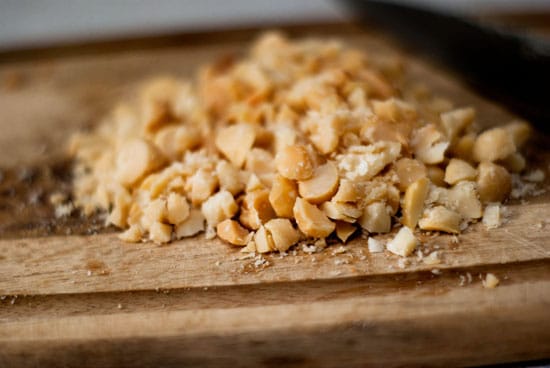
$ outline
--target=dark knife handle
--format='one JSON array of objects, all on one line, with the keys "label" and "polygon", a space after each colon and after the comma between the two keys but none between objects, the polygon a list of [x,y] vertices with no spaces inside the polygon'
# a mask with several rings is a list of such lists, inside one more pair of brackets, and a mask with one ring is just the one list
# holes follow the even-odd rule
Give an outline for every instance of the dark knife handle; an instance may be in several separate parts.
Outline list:
[{"label": "dark knife handle", "polygon": [[342,0],[356,14],[381,25],[402,39],[439,60],[456,71],[481,92],[498,101],[536,125],[540,129],[550,133],[550,44],[547,40],[513,32],[500,28],[489,26],[464,17],[447,14],[431,10],[382,1],[354,0]]}]

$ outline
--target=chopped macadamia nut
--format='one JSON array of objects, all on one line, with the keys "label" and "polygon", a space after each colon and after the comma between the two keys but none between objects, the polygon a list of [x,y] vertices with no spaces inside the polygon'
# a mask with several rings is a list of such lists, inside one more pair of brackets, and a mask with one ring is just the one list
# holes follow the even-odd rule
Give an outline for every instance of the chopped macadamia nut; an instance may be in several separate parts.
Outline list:
[{"label": "chopped macadamia nut", "polygon": [[295,218],[299,228],[305,235],[320,238],[325,238],[333,232],[335,228],[335,223],[329,220],[325,213],[312,204],[303,199],[298,197],[296,200],[293,210]]},{"label": "chopped macadamia nut", "polygon": [[250,236],[249,231],[242,227],[237,221],[227,219],[217,224],[216,229],[217,236],[233,245],[244,246],[248,243]]},{"label": "chopped macadamia nut", "polygon": [[348,240],[351,235],[357,230],[356,226],[348,222],[342,221],[337,221],[336,224],[336,234],[339,239],[344,243]]},{"label": "chopped macadamia nut", "polygon": [[205,230],[205,219],[202,213],[199,209],[191,209],[189,215],[185,221],[175,226],[175,230],[176,238],[180,239],[193,236]]},{"label": "chopped macadamia nut", "polygon": [[361,216],[363,212],[356,205],[351,203],[337,202],[330,201],[322,204],[321,208],[326,215],[330,218],[336,220],[341,220],[347,222],[353,223]]},{"label": "chopped macadamia nut", "polygon": [[408,187],[411,184],[415,182],[419,179],[423,178],[427,176],[427,170],[425,165],[421,162],[417,160],[408,158],[402,158],[396,162],[394,166],[399,180],[399,189],[404,192]]},{"label": "chopped macadamia nut", "polygon": [[492,203],[487,205],[484,211],[482,222],[486,227],[488,229],[492,229],[500,227],[503,221],[502,208],[499,204]]},{"label": "chopped macadamia nut", "polygon": [[514,173],[519,173],[523,171],[526,167],[527,164],[525,159],[521,153],[517,152],[514,153],[499,161],[499,164],[502,164],[505,168]]},{"label": "chopped macadamia nut", "polygon": [[424,208],[424,203],[428,193],[430,181],[426,178],[420,178],[408,187],[404,197],[402,208],[403,216],[402,223],[413,230],[416,226]]},{"label": "chopped macadamia nut", "polygon": [[419,220],[419,226],[422,230],[433,231],[439,231],[456,234],[460,232],[460,224],[461,218],[459,214],[442,206],[437,206],[430,209],[425,210],[423,217]]},{"label": "chopped macadamia nut", "polygon": [[478,191],[480,200],[485,203],[490,202],[502,202],[510,192],[512,187],[511,176],[505,168],[496,164],[488,162],[481,162],[478,167],[477,189]]},{"label": "chopped macadamia nut", "polygon": [[200,169],[188,179],[186,186],[188,192],[191,200],[194,205],[199,205],[212,196],[216,189],[218,185],[218,181],[213,172],[204,169]]},{"label": "chopped macadamia nut", "polygon": [[485,278],[482,282],[484,288],[496,288],[498,285],[500,281],[494,274],[490,273],[488,273]]},{"label": "chopped macadamia nut", "polygon": [[277,216],[288,218],[293,218],[293,209],[295,201],[298,195],[298,191],[295,182],[280,175],[277,175],[274,180],[269,196],[269,201]]},{"label": "chopped macadamia nut", "polygon": [[376,115],[384,119],[391,121],[396,122],[404,120],[414,120],[417,116],[417,112],[414,106],[402,100],[394,98],[390,98],[381,102],[376,100],[372,102],[373,110]]},{"label": "chopped macadamia nut", "polygon": [[216,136],[215,143],[217,148],[235,167],[240,168],[244,164],[246,157],[250,150],[255,140],[255,130],[253,126],[245,123],[242,123],[221,129]]},{"label": "chopped macadamia nut", "polygon": [[276,215],[269,201],[269,191],[265,189],[257,190],[248,193],[243,197],[241,205],[241,213],[239,219],[242,224],[252,230],[257,230],[260,226],[276,216]]},{"label": "chopped macadamia nut", "polygon": [[412,232],[408,227],[402,227],[398,232],[394,238],[388,242],[386,246],[389,251],[397,255],[404,257],[408,257],[413,253],[417,246],[418,241]]},{"label": "chopped macadamia nut", "polygon": [[143,231],[140,226],[136,225],[132,225],[127,229],[123,232],[118,235],[118,238],[124,241],[136,243],[141,241],[143,235]]},{"label": "chopped macadamia nut", "polygon": [[275,250],[275,246],[273,240],[271,236],[264,226],[261,226],[254,235],[254,240],[256,251],[260,253],[267,253],[271,251]]},{"label": "chopped macadamia nut", "polygon": [[224,220],[232,217],[238,212],[238,206],[230,192],[223,190],[208,198],[202,205],[201,210],[208,224],[213,227]]},{"label": "chopped macadamia nut", "polygon": [[436,164],[442,162],[446,151],[449,145],[448,141],[443,140],[443,136],[439,130],[432,123],[417,130],[414,134],[411,143],[414,151],[415,157],[426,164]]},{"label": "chopped macadamia nut", "polygon": [[400,155],[401,145],[396,142],[382,141],[366,146],[353,146],[348,148],[347,152],[336,157],[338,164],[338,169],[344,173],[345,178],[353,181],[362,180],[367,180],[378,174],[385,166],[394,161]]},{"label": "chopped macadamia nut", "polygon": [[[476,123],[476,110],[467,106],[455,108],[453,102],[436,95],[427,87],[410,80],[405,63],[398,57],[367,53],[336,40],[291,40],[279,33],[270,32],[259,38],[250,51],[220,58],[200,67],[193,78],[163,77],[147,81],[134,94],[138,97],[116,105],[90,132],[80,132],[71,137],[68,149],[74,162],[72,195],[52,197],[56,216],[67,216],[76,208],[84,214],[108,213],[104,222],[121,228],[120,239],[131,242],[150,240],[160,244],[202,233],[207,240],[217,237],[248,252],[284,252],[302,240],[306,249],[321,249],[335,242],[345,243],[357,231],[366,239],[370,233],[386,233],[405,224],[389,247],[404,255],[417,244],[411,229],[457,233],[483,216],[487,228],[503,221],[499,205],[509,197],[516,199],[542,191],[546,173],[531,166],[519,148],[526,145],[532,128],[521,120],[480,132],[485,116]],[[378,240],[369,237],[369,250],[384,248]],[[253,260],[255,267],[265,267],[267,262],[262,256]]]},{"label": "chopped macadamia nut", "polygon": [[306,148],[300,145],[296,145],[292,146],[288,146],[283,149],[276,155],[275,160],[277,169],[280,175],[284,176],[286,178],[296,180],[306,180],[312,177],[314,170],[313,163]]},{"label": "chopped macadamia nut", "polygon": [[167,220],[172,224],[176,225],[181,223],[187,219],[189,215],[189,205],[185,197],[179,194],[175,193],[170,193],[167,199]]},{"label": "chopped macadamia nut", "polygon": [[325,164],[317,167],[314,171],[313,176],[309,179],[298,182],[299,193],[301,197],[305,199],[311,203],[318,204],[330,199],[336,192],[338,188],[339,181],[337,168],[335,164],[329,161]]},{"label": "chopped macadamia nut", "polygon": [[463,180],[475,180],[477,173],[476,169],[467,162],[463,160],[452,158],[448,164],[445,171],[444,181],[449,184],[453,185]]},{"label": "chopped macadamia nut", "polygon": [[271,236],[271,238],[275,247],[279,252],[283,252],[289,249],[293,245],[297,243],[300,238],[300,232],[293,227],[291,222],[287,219],[273,219],[268,221],[264,226]]},{"label": "chopped macadamia nut", "polygon": [[445,187],[446,186],[446,182],[444,181],[445,171],[443,170],[437,166],[428,166],[427,169],[427,176],[430,180],[430,181],[436,185],[441,187]]},{"label": "chopped macadamia nut", "polygon": [[390,212],[386,204],[382,202],[374,202],[365,207],[362,215],[358,220],[358,222],[362,228],[366,230],[370,233],[386,233],[390,231],[391,227],[391,219]]},{"label": "chopped macadamia nut", "polygon": [[157,244],[161,244],[170,242],[172,234],[172,226],[158,222],[154,222],[149,228],[149,236],[151,240]]},{"label": "chopped macadamia nut", "polygon": [[516,152],[516,146],[511,133],[504,128],[497,127],[486,131],[478,136],[474,144],[472,152],[474,160],[478,162],[482,162],[485,161],[490,162],[503,159]]},{"label": "chopped macadamia nut", "polygon": [[464,181],[455,185],[455,186],[448,190],[448,194],[446,203],[449,208],[451,208],[457,212],[465,219],[479,219],[482,215],[482,206],[476,190],[476,185],[474,182]]},{"label": "chopped macadamia nut", "polygon": [[189,126],[168,126],[163,128],[156,133],[154,141],[155,144],[165,156],[171,159],[179,159],[185,151],[189,150],[199,145],[201,141],[200,131],[197,128]]},{"label": "chopped macadamia nut", "polygon": [[502,127],[509,132],[512,137],[514,143],[516,147],[522,147],[526,143],[530,136],[532,132],[532,128],[528,123],[521,121],[514,121]]},{"label": "chopped macadamia nut", "polygon": [[475,117],[475,110],[470,107],[452,110],[441,114],[441,123],[443,130],[447,137],[450,142],[454,141],[459,134],[472,124]]},{"label": "chopped macadamia nut", "polygon": [[463,160],[468,161],[473,161],[473,148],[476,141],[476,135],[472,133],[461,137],[457,139],[451,150],[452,151],[452,155]]},{"label": "chopped macadamia nut", "polygon": [[116,164],[116,178],[124,185],[129,186],[133,184],[143,177],[146,174],[156,169],[164,164],[164,159],[156,147],[149,142],[143,139],[135,139],[127,142],[122,146],[117,155]]},{"label": "chopped macadamia nut", "polygon": [[369,237],[367,242],[368,246],[368,249],[370,253],[378,253],[383,252],[385,248],[384,244],[380,241],[372,237]]},{"label": "chopped macadamia nut", "polygon": [[336,202],[356,202],[362,198],[363,194],[358,184],[352,181],[345,179],[341,179],[338,189],[336,193],[333,197],[332,200]]},{"label": "chopped macadamia nut", "polygon": [[235,195],[242,191],[244,189],[245,185],[240,174],[240,172],[237,168],[227,161],[221,159],[216,166],[216,174],[218,178],[220,187],[222,190],[226,190]]}]

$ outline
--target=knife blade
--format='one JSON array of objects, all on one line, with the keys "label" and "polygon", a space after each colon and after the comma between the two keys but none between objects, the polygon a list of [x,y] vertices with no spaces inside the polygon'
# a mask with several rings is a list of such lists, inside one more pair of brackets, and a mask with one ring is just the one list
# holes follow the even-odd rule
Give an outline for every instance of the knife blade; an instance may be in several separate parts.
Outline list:
[{"label": "knife blade", "polygon": [[431,9],[377,0],[341,0],[361,19],[365,19],[380,25],[401,40],[450,67],[483,94],[502,103],[506,107],[530,121],[538,128],[550,133],[550,42],[545,39],[486,24],[464,16],[445,13]]}]

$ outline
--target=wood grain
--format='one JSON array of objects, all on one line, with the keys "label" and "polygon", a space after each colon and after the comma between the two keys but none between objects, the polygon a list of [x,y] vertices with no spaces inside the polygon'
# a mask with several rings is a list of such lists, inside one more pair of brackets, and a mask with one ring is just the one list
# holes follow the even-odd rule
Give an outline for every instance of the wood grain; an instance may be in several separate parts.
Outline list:
[{"label": "wood grain", "polygon": [[[526,203],[510,203],[511,220],[499,229],[488,231],[480,224],[474,225],[454,243],[451,236],[423,237],[423,250],[439,250],[443,263],[430,266],[414,258],[402,269],[392,254],[369,254],[364,240],[356,239],[337,254],[335,245],[312,255],[298,249],[286,257],[267,255],[263,264],[218,241],[206,241],[201,237],[162,246],[145,243],[128,245],[117,240],[112,228],[95,235],[85,235],[92,222],[75,216],[55,221],[46,197],[54,190],[68,190],[69,178],[53,169],[64,160],[64,143],[71,132],[94,125],[116,100],[123,97],[144,78],[159,74],[189,75],[199,63],[227,53],[241,53],[252,34],[242,34],[238,39],[227,37],[161,48],[126,49],[122,52],[72,54],[35,61],[31,59],[0,62],[0,80],[7,81],[0,88],[0,169],[0,280],[0,366],[223,366],[337,366],[470,365],[550,358],[550,232],[550,193],[531,199]],[[411,79],[424,81],[439,93],[463,105],[476,105],[481,126],[499,125],[514,117],[505,110],[475,95],[447,73],[407,54]],[[329,32],[382,57],[399,53],[387,40],[349,26]],[[538,135],[530,146],[529,158],[532,166],[549,171],[548,137]],[[488,272],[494,272],[502,282],[495,290],[483,289],[480,279]],[[55,174],[29,175],[29,168],[46,168]]]}]

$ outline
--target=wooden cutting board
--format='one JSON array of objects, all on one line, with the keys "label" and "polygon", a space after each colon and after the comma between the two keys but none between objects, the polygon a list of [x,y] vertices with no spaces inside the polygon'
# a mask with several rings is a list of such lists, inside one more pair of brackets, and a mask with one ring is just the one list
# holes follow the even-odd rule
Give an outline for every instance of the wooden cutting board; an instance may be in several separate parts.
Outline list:
[{"label": "wooden cutting board", "polygon": [[[522,203],[510,203],[510,222],[490,232],[480,225],[473,226],[455,240],[451,236],[423,237],[423,249],[438,250],[443,263],[432,266],[412,257],[406,266],[390,253],[369,254],[364,240],[358,239],[343,247],[332,246],[311,255],[299,249],[284,258],[277,254],[247,259],[237,249],[199,237],[163,246],[121,243],[112,229],[101,229],[100,219],[55,218],[47,199],[54,190],[70,190],[69,165],[63,155],[63,144],[72,132],[92,125],[143,78],[160,74],[188,75],[201,63],[221,55],[241,51],[256,34],[244,32],[173,38],[170,42],[119,44],[5,54],[0,55],[0,256],[0,366],[215,366],[333,366],[474,365],[548,358],[550,354],[550,197],[547,193]],[[445,72],[405,54],[411,77],[424,82],[459,105],[477,106],[481,125],[499,125],[513,118],[507,111],[473,94]],[[403,53],[378,36],[351,26],[291,28],[292,35],[334,35],[379,55]],[[549,172],[548,137],[537,135],[530,146],[529,156],[533,166]],[[480,280],[488,271],[497,275],[502,283],[495,289],[484,289]]]}]

